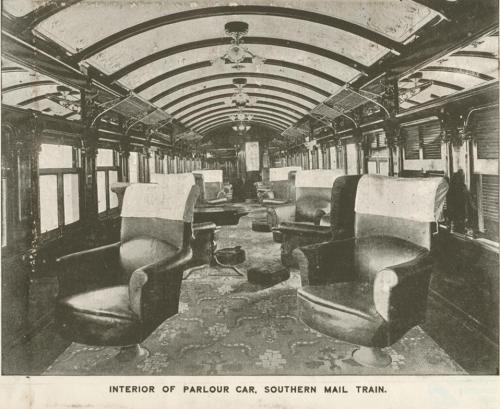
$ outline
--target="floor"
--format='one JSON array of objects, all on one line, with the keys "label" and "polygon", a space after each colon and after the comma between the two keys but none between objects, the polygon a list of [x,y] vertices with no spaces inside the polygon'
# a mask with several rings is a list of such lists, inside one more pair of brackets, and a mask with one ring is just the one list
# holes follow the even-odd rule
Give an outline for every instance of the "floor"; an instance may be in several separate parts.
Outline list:
[{"label": "floor", "polygon": [[[443,306],[442,300],[432,294],[429,301],[427,321],[422,327],[422,334],[411,334],[417,341],[420,335],[424,334],[427,345],[436,345],[436,350],[442,350],[450,359],[450,365],[464,370],[471,374],[493,374],[498,373],[498,346],[485,339],[481,340],[474,328],[469,328],[461,322]],[[30,282],[30,308],[35,310],[43,308],[46,312],[41,324],[31,333],[7,351],[3,351],[2,366],[4,374],[21,374],[34,375],[44,373],[49,368],[48,373],[54,370],[54,362],[61,358],[72,347],[69,342],[63,339],[55,332],[52,320],[52,303],[58,286],[54,277],[36,279]],[[244,236],[241,232],[250,230],[250,217],[241,218],[239,226],[232,228],[223,228],[219,234],[219,248],[231,245]],[[271,233],[252,233],[247,237],[253,245],[262,246],[266,250],[273,248],[274,258],[279,250],[278,244],[272,242]],[[258,294],[262,289],[249,289],[243,286],[243,290],[252,293]],[[295,274],[292,270],[292,286],[299,285],[293,282]],[[348,351],[343,347],[337,346],[337,350]],[[244,242],[238,243],[248,247],[249,243]],[[239,279],[240,285],[243,280]]]},{"label": "floor", "polygon": [[[211,267],[194,271],[182,284],[178,315],[169,318],[141,344],[150,352],[147,358],[138,362],[118,362],[113,358],[118,348],[88,346],[74,343],[64,351],[46,371],[45,375],[109,375],[118,373],[122,375],[342,375],[465,374],[464,370],[419,327],[412,328],[402,339],[385,350],[392,358],[392,364],[383,368],[362,367],[351,358],[356,346],[321,334],[304,325],[298,317],[296,291],[300,286],[300,275],[297,269],[291,269],[289,278],[270,287],[250,282],[229,268]],[[223,227],[218,236],[219,249],[240,245],[246,252],[246,260],[237,267],[244,273],[256,266],[271,268],[280,267],[280,246],[272,240],[272,234],[254,232],[250,229],[251,218],[241,218],[239,225]]]}]

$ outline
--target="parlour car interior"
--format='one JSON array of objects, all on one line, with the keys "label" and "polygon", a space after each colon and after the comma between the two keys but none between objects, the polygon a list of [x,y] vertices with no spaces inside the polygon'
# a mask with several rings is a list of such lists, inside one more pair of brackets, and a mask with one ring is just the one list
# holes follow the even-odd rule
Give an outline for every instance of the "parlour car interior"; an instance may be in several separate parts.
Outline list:
[{"label": "parlour car interior", "polygon": [[498,375],[499,321],[499,208],[498,4],[495,0],[307,1],[264,0],[208,1],[3,0],[2,5],[1,229],[2,263],[2,375],[436,375],[451,374]]}]

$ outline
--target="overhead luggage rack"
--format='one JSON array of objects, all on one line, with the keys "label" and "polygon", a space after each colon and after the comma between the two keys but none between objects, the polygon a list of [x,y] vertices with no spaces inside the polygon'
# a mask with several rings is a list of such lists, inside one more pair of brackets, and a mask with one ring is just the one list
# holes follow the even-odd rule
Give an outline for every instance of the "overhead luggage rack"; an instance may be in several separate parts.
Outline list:
[{"label": "overhead luggage rack", "polygon": [[308,131],[304,129],[298,128],[294,126],[293,126],[284,130],[281,135],[288,138],[296,138],[303,137],[307,135],[308,135]]},{"label": "overhead luggage rack", "polygon": [[185,131],[177,135],[177,140],[182,140],[192,142],[196,142],[202,139],[202,135],[190,130]]}]

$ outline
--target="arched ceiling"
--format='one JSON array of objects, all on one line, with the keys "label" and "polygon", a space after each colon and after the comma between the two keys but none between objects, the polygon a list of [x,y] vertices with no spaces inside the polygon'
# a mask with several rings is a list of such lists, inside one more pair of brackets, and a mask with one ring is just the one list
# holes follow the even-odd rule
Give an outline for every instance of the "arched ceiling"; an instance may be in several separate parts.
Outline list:
[{"label": "arched ceiling", "polygon": [[[230,100],[236,89],[232,82],[236,78],[246,78],[243,90],[251,99],[244,111],[254,115],[250,122],[262,124],[279,132],[295,124],[328,97],[357,80],[373,76],[381,63],[404,52],[423,29],[442,21],[442,15],[425,1],[355,0],[292,1],[288,0],[207,0],[187,1],[129,0],[114,1],[82,0],[51,1],[47,0],[3,0],[3,15],[27,32],[62,52],[67,63],[77,67],[92,67],[101,77],[130,91],[172,116],[187,128],[204,135],[231,124],[229,116],[237,112]],[[497,78],[492,72],[498,65],[497,57],[491,55],[492,44],[478,48],[465,48],[449,56],[446,61],[435,61],[402,79],[401,86],[408,91],[417,81],[432,81],[432,95],[443,95],[466,88],[471,82],[486,81]],[[61,94],[56,81],[2,60],[4,102],[27,107],[52,103],[61,106]],[[238,64],[220,60],[230,48],[231,39],[225,32],[225,23],[240,21],[248,24],[248,32],[243,38],[243,46],[251,53]],[[413,93],[402,103],[411,105],[426,98]],[[78,119],[72,112],[62,112],[57,115]],[[471,67],[470,58],[482,62],[480,67]],[[23,91],[37,89],[35,96]],[[66,99],[76,91],[64,92]]]}]

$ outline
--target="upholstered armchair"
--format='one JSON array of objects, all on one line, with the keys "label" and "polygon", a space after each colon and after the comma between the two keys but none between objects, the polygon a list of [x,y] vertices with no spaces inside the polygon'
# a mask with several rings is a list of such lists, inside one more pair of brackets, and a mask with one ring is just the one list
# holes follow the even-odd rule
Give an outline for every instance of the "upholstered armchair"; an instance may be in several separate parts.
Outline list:
[{"label": "upholstered armchair", "polygon": [[[211,264],[216,245],[216,233],[217,227],[215,223],[211,222],[204,222],[200,223],[192,223],[192,236],[191,245],[193,252],[192,266],[199,266],[208,264]],[[111,190],[118,195],[119,207],[121,211],[124,196],[126,189],[132,184],[124,182],[118,182],[111,185]],[[167,181],[177,178],[177,174],[154,174],[150,177],[157,184],[172,183]],[[195,183],[200,190],[202,178],[193,174],[195,179]],[[196,203],[197,205],[199,202],[199,195]]]},{"label": "upholstered armchair", "polygon": [[434,266],[431,248],[433,229],[442,209],[448,185],[444,178],[409,179],[367,175],[362,177],[358,184],[355,206],[355,237],[347,239],[315,244],[296,249],[293,253],[300,267],[302,286],[298,291],[298,307],[300,319],[308,326],[331,337],[361,346],[353,354],[353,358],[361,364],[371,366],[387,366],[392,358],[381,349],[399,340],[407,331],[425,320],[428,289]]},{"label": "upholstered armchair", "polygon": [[330,210],[331,190],[333,182],[336,178],[344,174],[344,172],[337,170],[300,170],[296,172],[295,179],[295,200],[291,203],[281,205],[269,206],[267,210],[267,219],[271,228],[277,227],[281,222],[302,222],[314,225],[319,225],[322,219],[329,214]]},{"label": "upholstered armchair", "polygon": [[[283,217],[281,222],[272,231],[278,233],[281,244],[281,258],[282,264],[288,267],[297,266],[292,253],[295,248],[315,243],[354,237],[354,206],[359,175],[344,175],[340,173],[335,173],[336,177],[329,180],[331,184],[329,189],[330,199],[326,207],[316,209],[314,215],[312,207],[306,211],[306,206],[316,203],[306,196],[306,200],[298,199],[295,217],[290,217],[289,222]],[[282,209],[276,207],[275,212],[279,214]]]},{"label": "upholstered armchair", "polygon": [[56,319],[64,335],[72,341],[92,345],[122,346],[117,358],[121,360],[144,357],[147,353],[139,344],[164,320],[177,313],[183,271],[190,265],[192,254],[190,243],[194,204],[198,195],[198,189],[194,184],[193,174],[177,175],[164,185],[146,184],[133,184],[126,188],[122,210],[121,233],[120,242],[58,258],[59,295],[56,310]]},{"label": "upholstered armchair", "polygon": [[282,167],[280,168],[269,168],[269,177],[268,190],[262,195],[261,202],[264,205],[281,205],[295,202],[295,173],[302,169],[299,167]]},{"label": "upholstered armchair", "polygon": [[211,205],[224,204],[229,202],[229,193],[223,183],[223,171],[215,169],[216,170],[197,170],[192,172],[194,175],[202,178],[201,189],[199,200],[199,205]]}]

